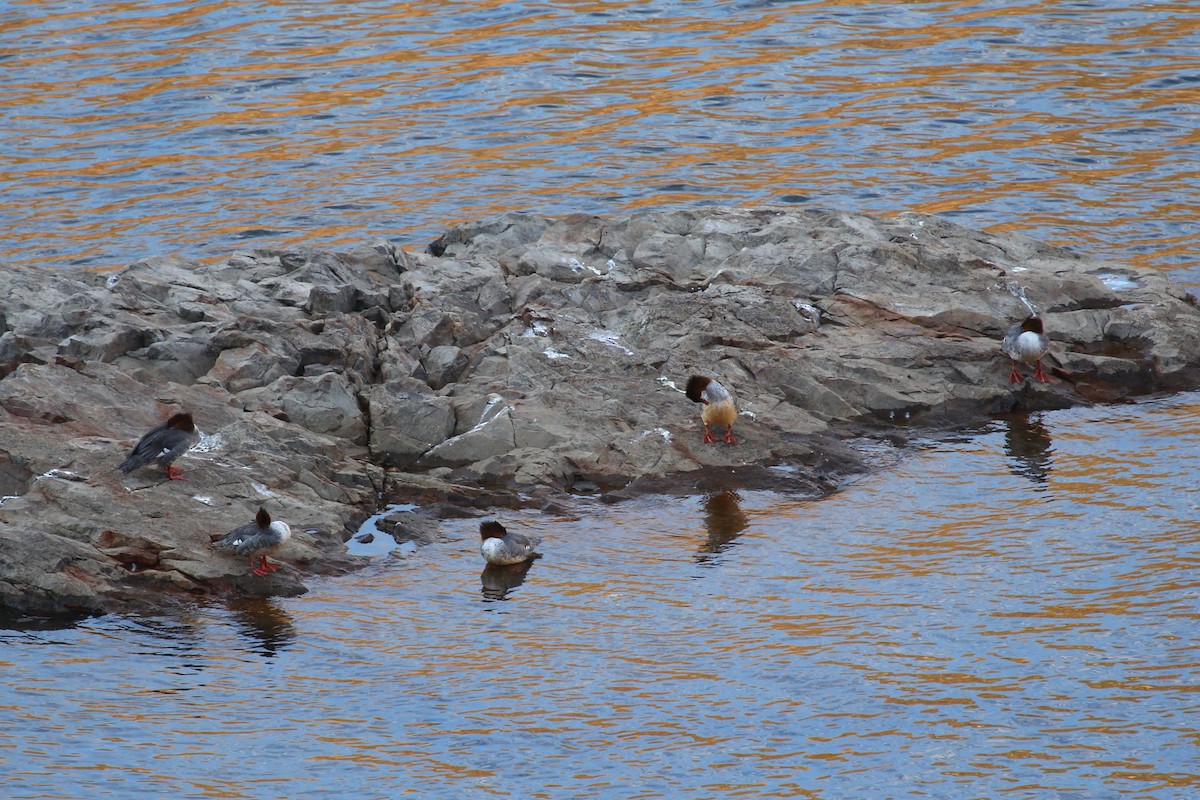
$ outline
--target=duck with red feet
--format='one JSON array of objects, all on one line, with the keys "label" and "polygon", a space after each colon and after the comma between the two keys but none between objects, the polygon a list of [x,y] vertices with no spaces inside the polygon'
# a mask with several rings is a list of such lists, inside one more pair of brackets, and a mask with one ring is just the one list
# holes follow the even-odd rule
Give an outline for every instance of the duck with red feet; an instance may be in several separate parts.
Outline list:
[{"label": "duck with red feet", "polygon": [[685,394],[689,399],[702,405],[701,415],[704,426],[704,443],[716,443],[717,439],[713,436],[710,425],[726,425],[726,433],[722,441],[728,444],[737,444],[737,440],[733,437],[732,430],[737,414],[735,401],[729,390],[716,380],[710,377],[701,375],[691,375],[686,386]]},{"label": "duck with red feet", "polygon": [[1036,316],[1030,316],[1020,323],[1013,325],[1007,332],[1001,344],[1001,350],[1011,359],[1012,365],[1010,376],[1010,383],[1020,383],[1025,379],[1017,369],[1018,362],[1036,366],[1032,377],[1044,383],[1048,382],[1042,370],[1041,360],[1049,350],[1049,340],[1045,334],[1042,319]]},{"label": "duck with red feet", "polygon": [[199,442],[200,437],[190,413],[177,413],[145,434],[137,443],[126,458],[118,467],[121,472],[128,473],[145,466],[155,459],[166,472],[169,480],[183,480],[183,473],[172,463]]},{"label": "duck with red feet", "polygon": [[254,522],[239,526],[212,544],[215,548],[241,556],[248,556],[253,573],[262,577],[278,570],[279,566],[268,561],[266,557],[281,549],[291,538],[290,526],[281,521],[273,521],[271,516],[264,508],[260,507]]}]

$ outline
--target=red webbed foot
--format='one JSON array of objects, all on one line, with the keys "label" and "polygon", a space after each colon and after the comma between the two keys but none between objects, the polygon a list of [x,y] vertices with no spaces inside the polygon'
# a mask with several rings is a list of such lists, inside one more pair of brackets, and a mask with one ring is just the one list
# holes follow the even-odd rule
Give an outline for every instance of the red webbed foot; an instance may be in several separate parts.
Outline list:
[{"label": "red webbed foot", "polygon": [[1010,383],[1016,383],[1020,382],[1024,380],[1023,376],[1019,373],[1014,365],[1011,372],[1009,377]]},{"label": "red webbed foot", "polygon": [[166,468],[167,475],[169,480],[185,480],[182,472],[179,468],[172,465]]},{"label": "red webbed foot", "polygon": [[1040,381],[1044,383],[1048,382],[1048,380],[1043,373],[1039,359],[1036,365],[1036,368],[1033,377]]},{"label": "red webbed foot", "polygon": [[253,574],[260,576],[266,576],[278,570],[280,566],[272,564],[267,561],[266,556],[261,556],[258,564],[256,566],[254,557],[251,555],[250,562]]}]

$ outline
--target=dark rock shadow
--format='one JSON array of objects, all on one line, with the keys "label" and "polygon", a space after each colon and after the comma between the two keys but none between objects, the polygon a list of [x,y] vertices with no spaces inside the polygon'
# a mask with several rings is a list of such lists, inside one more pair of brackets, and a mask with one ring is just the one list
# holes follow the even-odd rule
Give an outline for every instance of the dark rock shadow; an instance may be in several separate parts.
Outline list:
[{"label": "dark rock shadow", "polygon": [[42,615],[27,614],[7,608],[0,608],[0,632],[39,632],[71,629],[83,622],[98,616],[96,612],[64,610],[54,614],[49,613]]}]

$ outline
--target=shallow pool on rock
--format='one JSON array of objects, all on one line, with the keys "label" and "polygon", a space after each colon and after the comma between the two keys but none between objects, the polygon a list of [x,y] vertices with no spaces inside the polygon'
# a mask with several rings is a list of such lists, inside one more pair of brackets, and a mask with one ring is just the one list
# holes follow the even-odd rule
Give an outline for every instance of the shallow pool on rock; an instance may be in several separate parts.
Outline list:
[{"label": "shallow pool on rock", "polygon": [[474,519],[451,520],[438,542],[377,559],[361,573],[314,582],[304,598],[247,601],[163,618],[100,618],[63,630],[3,631],[0,745],[7,797],[308,797],[361,796],[605,798],[848,797],[1194,797],[1199,790],[1196,633],[1200,523],[1194,477],[1200,466],[1200,393],[1141,405],[1057,412],[996,421],[980,433],[928,445],[893,468],[817,501],[749,491],[589,505],[579,519],[506,514],[508,527],[544,536],[543,557],[525,573],[483,573]]}]

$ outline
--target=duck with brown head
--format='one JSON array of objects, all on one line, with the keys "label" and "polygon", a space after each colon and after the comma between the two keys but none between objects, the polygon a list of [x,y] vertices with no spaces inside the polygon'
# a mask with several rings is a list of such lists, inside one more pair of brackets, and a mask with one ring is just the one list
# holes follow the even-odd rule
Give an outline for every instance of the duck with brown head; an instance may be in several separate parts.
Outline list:
[{"label": "duck with brown head", "polygon": [[141,438],[118,468],[124,474],[145,466],[155,459],[166,470],[168,478],[172,480],[183,480],[182,472],[172,463],[198,442],[200,437],[190,413],[177,413],[164,422],[153,428]]},{"label": "duck with brown head", "polygon": [[537,557],[535,548],[541,541],[540,537],[508,532],[502,524],[492,519],[480,523],[479,530],[482,541],[480,551],[485,560],[492,565],[506,565],[519,564]]},{"label": "duck with brown head", "polygon": [[712,434],[709,426],[713,424],[724,425],[727,429],[723,442],[736,445],[737,441],[732,434],[732,428],[737,416],[737,410],[733,396],[721,383],[712,378],[701,375],[691,375],[686,386],[685,394],[689,399],[702,405],[701,415],[705,430],[704,435],[704,443],[716,443],[716,439]]},{"label": "duck with brown head", "polygon": [[[281,521],[273,521],[271,516],[264,508],[260,507],[254,522],[245,524],[231,531],[213,543],[213,547],[242,556],[248,556],[254,574],[264,576],[279,569],[278,565],[268,562],[267,557],[282,548],[291,538],[290,526]],[[259,563],[255,564],[257,558]]]},{"label": "duck with brown head", "polygon": [[1049,340],[1045,334],[1042,320],[1037,316],[1031,316],[1009,328],[1001,344],[1001,350],[1011,358],[1012,370],[1010,374],[1010,383],[1022,382],[1024,378],[1017,369],[1018,362],[1036,365],[1033,377],[1042,382],[1048,382],[1039,363],[1049,350]]}]

